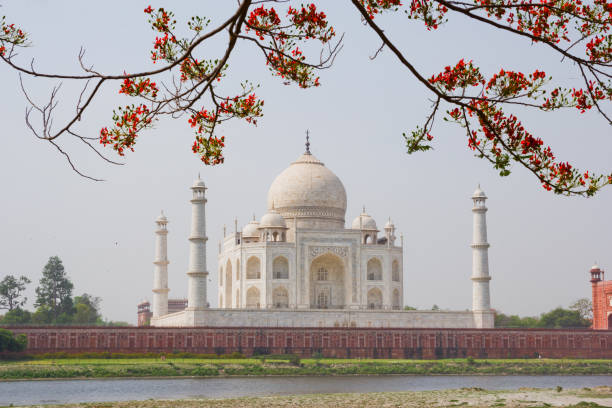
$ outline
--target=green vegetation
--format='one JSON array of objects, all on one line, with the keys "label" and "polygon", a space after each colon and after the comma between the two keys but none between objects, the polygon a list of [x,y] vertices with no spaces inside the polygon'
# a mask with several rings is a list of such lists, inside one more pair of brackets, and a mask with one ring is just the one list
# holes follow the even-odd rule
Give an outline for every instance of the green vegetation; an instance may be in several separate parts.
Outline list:
[{"label": "green vegetation", "polygon": [[24,361],[6,361],[0,364],[0,379],[127,377],[235,376],[294,375],[380,375],[400,374],[405,375],[482,374],[505,375],[509,374],[542,375],[569,374],[573,375],[596,374],[612,374],[612,360],[551,360],[545,359],[523,360],[488,360],[470,359],[426,360],[333,359],[300,359],[295,356],[264,356],[245,358],[239,355],[218,357],[214,356],[203,357],[178,353],[162,357],[136,358],[124,358],[120,355],[92,358],[72,358],[67,355],[47,355],[45,359],[39,359]]},{"label": "green vegetation", "polygon": [[0,324],[5,325],[93,325],[126,326],[130,324],[123,322],[105,322],[99,312],[101,299],[86,293],[79,296],[72,297],[73,285],[66,273],[61,258],[54,256],[49,259],[42,272],[42,276],[36,289],[37,298],[35,302],[36,310],[32,312],[21,308],[27,300],[22,294],[30,280],[24,276],[17,278],[12,275],[7,275],[0,283],[0,309],[9,309],[4,316],[0,316]]},{"label": "green vegetation", "polygon": [[579,299],[572,304],[568,310],[560,307],[536,317],[520,317],[517,315],[506,315],[502,313],[496,313],[495,320],[495,328],[587,328],[591,326],[592,311],[592,306],[589,299]]},{"label": "green vegetation", "polygon": [[4,329],[0,328],[0,352],[20,352],[25,350],[27,346],[27,339],[25,335],[19,335],[15,337],[11,331]]}]

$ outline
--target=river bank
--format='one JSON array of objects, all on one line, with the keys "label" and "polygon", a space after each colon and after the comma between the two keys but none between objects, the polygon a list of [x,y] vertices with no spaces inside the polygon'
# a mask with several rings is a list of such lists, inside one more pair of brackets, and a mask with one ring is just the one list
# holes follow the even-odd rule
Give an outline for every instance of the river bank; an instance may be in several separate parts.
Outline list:
[{"label": "river bank", "polygon": [[[368,407],[372,406],[381,407],[452,407],[467,406],[479,408],[508,407],[506,408],[533,407],[597,408],[612,406],[612,387],[605,386],[600,387],[573,389],[545,389],[523,388],[516,390],[493,391],[476,388],[466,388],[454,390],[430,391],[322,394],[309,394],[285,396],[248,397],[220,399],[199,399],[130,401],[107,403],[86,403],[87,408],[115,407],[120,408],[205,408],[245,407],[254,408],[272,408],[289,406],[299,408],[330,406],[341,408]],[[49,408],[73,408],[86,406],[80,403],[79,404],[45,405]]]},{"label": "river bank", "polygon": [[530,360],[492,360],[466,359],[432,360],[326,359],[256,358],[228,359],[187,359],[179,358],[153,359],[75,359],[66,358],[11,362],[0,362],[0,380],[37,379],[47,379],[133,377],[221,377],[244,376],[328,376],[351,375],[557,375],[612,375],[612,360],[536,359]]}]

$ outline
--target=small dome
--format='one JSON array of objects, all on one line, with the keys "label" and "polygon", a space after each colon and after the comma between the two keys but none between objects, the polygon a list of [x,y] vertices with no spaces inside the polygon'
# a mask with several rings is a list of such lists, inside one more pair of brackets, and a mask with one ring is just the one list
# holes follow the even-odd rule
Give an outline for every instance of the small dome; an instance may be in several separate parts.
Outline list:
[{"label": "small dome", "polygon": [[473,198],[487,198],[484,192],[480,187],[480,185],[479,184],[476,190],[475,190],[473,194]]},{"label": "small dome", "polygon": [[157,217],[156,222],[167,222],[167,219],[163,212],[163,210],[160,215]]},{"label": "small dome", "polygon": [[193,188],[205,188],[205,184],[202,179],[201,181],[199,174],[198,177],[195,181],[192,187]]},{"label": "small dome", "polygon": [[277,211],[273,210],[269,210],[269,212],[263,216],[260,222],[259,228],[287,228],[286,223],[284,219]]},{"label": "small dome", "polygon": [[258,237],[258,232],[257,230],[259,226],[259,222],[255,220],[253,220],[247,224],[242,230],[242,237],[249,238]]},{"label": "small dome", "polygon": [[391,228],[391,229],[395,228],[395,227],[390,218],[389,219],[385,225],[385,229]]},{"label": "small dome", "polygon": [[372,217],[364,212],[354,219],[352,223],[352,229],[371,230],[377,230],[376,222]]},{"label": "small dome", "polygon": [[591,271],[601,271],[601,270],[598,264],[596,263],[591,267]]}]

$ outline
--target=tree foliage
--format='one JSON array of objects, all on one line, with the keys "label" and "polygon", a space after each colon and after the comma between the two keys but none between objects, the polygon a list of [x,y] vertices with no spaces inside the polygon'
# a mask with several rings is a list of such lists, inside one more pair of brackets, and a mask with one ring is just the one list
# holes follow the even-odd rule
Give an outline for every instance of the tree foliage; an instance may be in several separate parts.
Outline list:
[{"label": "tree foliage", "polygon": [[588,320],[592,320],[593,314],[593,309],[591,300],[587,298],[580,298],[570,305],[570,310],[578,311],[581,317],[582,318]]},{"label": "tree foliage", "polygon": [[27,338],[23,334],[16,336],[9,330],[0,328],[0,352],[17,352],[24,351],[27,346]]},{"label": "tree foliage", "polygon": [[590,327],[592,323],[590,319],[581,316],[580,311],[567,309],[559,307],[537,317],[520,317],[517,315],[506,315],[502,313],[496,313],[495,320],[495,327],[498,328],[586,328]]},{"label": "tree foliage", "polygon": [[66,273],[61,258],[54,256],[49,258],[49,262],[45,265],[39,285],[36,289],[37,299],[35,304],[39,309],[33,316],[33,320],[40,309],[40,316],[46,316],[50,314],[54,321],[62,322],[66,322],[67,316],[71,314],[73,305],[72,295],[73,285]]},{"label": "tree foliage", "polygon": [[72,316],[72,323],[77,324],[99,324],[103,321],[99,312],[99,307],[101,300],[99,297],[95,297],[85,293],[85,294],[75,297],[74,302],[74,313]]},{"label": "tree foliage", "polygon": [[[578,168],[557,156],[544,140],[527,129],[516,112],[532,110],[545,114],[556,110],[572,110],[579,114],[594,110],[605,123],[612,124],[609,106],[612,99],[612,4],[606,0],[546,0],[535,2],[528,0],[351,0],[346,3],[382,43],[374,58],[384,49],[388,49],[410,77],[414,78],[431,93],[433,100],[431,111],[422,125],[404,134],[408,153],[430,150],[434,139],[434,126],[439,117],[457,125],[466,137],[466,144],[477,156],[489,162],[503,176],[510,175],[513,163],[527,168],[545,189],[558,194],[590,196],[612,182],[612,173],[598,174]],[[83,83],[83,90],[76,104],[75,115],[53,129],[53,112],[57,104],[58,88],[53,89],[48,103],[36,104],[21,84],[30,105],[26,115],[26,123],[36,137],[50,143],[66,157],[73,169],[81,174],[60,144],[67,138],[76,138],[112,164],[90,141],[95,140],[122,156],[133,150],[141,133],[163,117],[185,117],[195,133],[192,149],[206,165],[215,165],[224,162],[223,150],[226,142],[219,129],[224,122],[236,119],[255,125],[263,113],[264,102],[256,96],[255,87],[247,78],[240,83],[227,80],[230,56],[242,47],[255,47],[270,72],[284,83],[306,88],[320,86],[319,71],[330,67],[342,46],[342,36],[338,36],[326,14],[315,5],[273,0],[240,0],[236,5],[234,13],[213,24],[210,18],[194,15],[181,28],[172,12],[162,7],[147,7],[144,12],[156,36],[151,48],[151,61],[156,68],[120,74],[98,72],[85,62],[83,50],[78,56],[82,74],[70,75],[41,72],[17,60],[17,49],[29,45],[29,38],[23,30],[3,19],[0,23],[0,58],[13,69],[26,77],[53,79]],[[502,66],[495,73],[485,74],[470,56],[450,63],[436,74],[419,71],[401,39],[393,39],[377,17],[384,13],[421,22],[427,31],[437,30],[450,19],[467,18],[470,24],[487,26],[513,36],[517,47],[535,46],[551,50],[558,55],[561,64],[572,64],[578,72],[579,82],[573,87],[566,87],[546,73],[544,67],[524,73],[511,66]],[[80,124],[103,87],[113,83],[118,93],[133,97],[135,103],[116,108],[109,124],[96,136],[80,134]],[[209,55],[204,46],[215,39],[224,39],[227,45],[219,54]],[[319,54],[307,54],[308,44],[318,44]],[[39,115],[41,126],[33,123],[34,114]],[[222,91],[222,85],[233,90]]]},{"label": "tree foliage", "polygon": [[5,314],[0,319],[0,324],[7,325],[15,325],[30,324],[32,316],[30,312],[19,307],[10,311]]},{"label": "tree foliage", "polygon": [[7,309],[11,311],[22,306],[27,302],[27,298],[21,294],[25,289],[27,284],[32,283],[27,277],[23,276],[17,278],[12,275],[7,275],[0,283],[0,309]]}]

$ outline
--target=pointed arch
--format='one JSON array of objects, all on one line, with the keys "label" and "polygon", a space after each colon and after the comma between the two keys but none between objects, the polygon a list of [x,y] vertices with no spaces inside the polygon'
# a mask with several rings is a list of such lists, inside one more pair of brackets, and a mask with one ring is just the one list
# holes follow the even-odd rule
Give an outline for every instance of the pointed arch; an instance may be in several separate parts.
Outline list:
[{"label": "pointed arch", "polygon": [[232,270],[232,265],[230,260],[228,259],[226,264],[225,271],[225,295],[226,303],[225,308],[232,308],[232,283],[233,279]]},{"label": "pointed arch", "polygon": [[392,280],[399,283],[400,279],[399,262],[395,259],[392,263]]},{"label": "pointed arch", "polygon": [[273,304],[275,308],[288,308],[289,304],[289,297],[287,289],[282,286],[275,288],[273,292]]},{"label": "pointed arch", "polygon": [[261,263],[260,259],[256,256],[252,256],[248,258],[247,263],[247,268],[246,274],[247,274],[246,278],[249,279],[260,279],[261,277]]},{"label": "pointed arch", "polygon": [[273,264],[273,279],[289,279],[289,264],[287,259],[283,256],[279,256],[274,259]]},{"label": "pointed arch", "polygon": [[237,281],[240,280],[241,275],[240,264],[240,259],[236,259],[235,264],[236,262],[236,279]]},{"label": "pointed arch", "polygon": [[260,308],[260,292],[258,288],[254,287],[250,287],[247,291],[246,296],[246,307],[251,309]]},{"label": "pointed arch", "polygon": [[368,291],[367,296],[367,300],[368,308],[371,309],[382,309],[382,293],[380,289],[378,288],[373,288]]},{"label": "pointed arch", "polygon": [[400,297],[398,288],[393,290],[392,299],[392,308],[395,310],[400,310]]},{"label": "pointed arch", "polygon": [[372,258],[368,261],[367,266],[367,280],[382,280],[382,265],[379,259],[377,258]]}]

